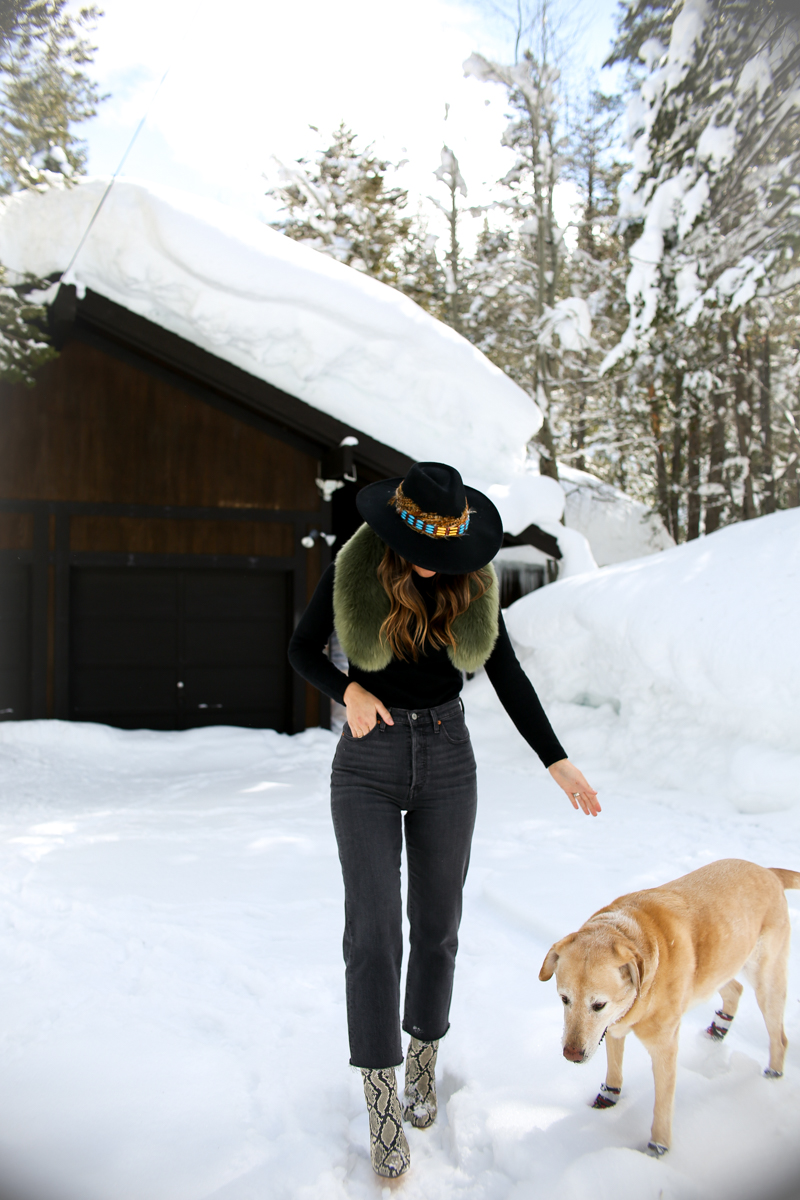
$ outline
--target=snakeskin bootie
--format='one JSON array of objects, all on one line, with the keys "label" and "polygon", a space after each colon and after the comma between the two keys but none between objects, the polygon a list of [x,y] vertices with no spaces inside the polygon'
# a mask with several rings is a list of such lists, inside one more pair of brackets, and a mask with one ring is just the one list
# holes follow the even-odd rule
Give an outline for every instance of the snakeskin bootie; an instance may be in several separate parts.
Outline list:
[{"label": "snakeskin bootie", "polygon": [[370,1130],[371,1160],[374,1171],[381,1176],[392,1178],[402,1175],[410,1167],[410,1151],[402,1126],[402,1118],[397,1092],[395,1068],[382,1069],[361,1069],[369,1117]]},{"label": "snakeskin bootie", "polygon": [[421,1129],[427,1128],[435,1121],[437,1114],[437,1101],[435,1083],[435,1070],[439,1041],[423,1042],[412,1036],[408,1048],[405,1071],[404,1106],[404,1116],[415,1127]]}]

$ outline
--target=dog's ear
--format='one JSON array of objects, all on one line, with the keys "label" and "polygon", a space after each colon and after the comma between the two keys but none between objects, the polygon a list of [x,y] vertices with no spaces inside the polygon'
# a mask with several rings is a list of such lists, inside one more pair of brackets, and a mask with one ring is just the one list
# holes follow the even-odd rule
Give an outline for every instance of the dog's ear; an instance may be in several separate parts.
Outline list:
[{"label": "dog's ear", "polygon": [[546,956],[539,973],[539,977],[540,981],[548,981],[554,973],[559,956],[563,949],[574,940],[576,934],[573,933],[557,942],[551,947]]},{"label": "dog's ear", "polygon": [[638,995],[641,987],[641,980],[642,960],[640,955],[631,943],[618,941],[614,943],[613,949],[622,976],[629,978]]},{"label": "dog's ear", "polygon": [[631,981],[637,993],[639,993],[641,984],[640,973],[637,961],[634,959],[619,967],[623,977],[627,974]]}]

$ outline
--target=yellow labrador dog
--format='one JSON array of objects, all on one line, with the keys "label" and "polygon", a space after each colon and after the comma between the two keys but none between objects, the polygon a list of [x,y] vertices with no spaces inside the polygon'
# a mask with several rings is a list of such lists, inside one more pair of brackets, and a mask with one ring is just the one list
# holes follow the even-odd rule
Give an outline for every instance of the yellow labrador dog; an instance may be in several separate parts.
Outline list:
[{"label": "yellow labrador dog", "polygon": [[735,977],[740,971],[752,985],[769,1034],[770,1056],[766,1077],[781,1077],[787,1045],[783,1027],[790,934],[790,923],[784,889],[800,889],[800,872],[765,868],[742,860],[730,859],[716,862],[659,887],[624,895],[596,913],[578,930],[551,946],[538,977],[544,982],[554,975],[564,1010],[563,1056],[573,1063],[588,1062],[606,1034],[607,1074],[594,1107],[609,1107],[621,1094],[624,1036],[633,1031],[651,1055],[655,1084],[655,1110],[647,1153],[661,1157],[670,1146],[680,1020],[691,1006],[720,992],[723,1006],[706,1032],[717,1040],[725,1035],[736,1012],[743,989]]}]

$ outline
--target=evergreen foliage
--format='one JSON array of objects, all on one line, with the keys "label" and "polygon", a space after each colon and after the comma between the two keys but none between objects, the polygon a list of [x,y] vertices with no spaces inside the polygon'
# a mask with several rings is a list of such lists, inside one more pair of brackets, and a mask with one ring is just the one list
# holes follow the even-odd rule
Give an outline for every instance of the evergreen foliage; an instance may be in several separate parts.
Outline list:
[{"label": "evergreen foliage", "polygon": [[[94,48],[85,35],[101,15],[95,7],[83,8],[76,14],[69,12],[66,0],[0,0],[0,196],[22,189],[67,185],[85,166],[86,148],[75,134],[72,127],[94,115],[100,98],[96,87],[83,69],[93,58]],[[44,325],[44,309],[31,302],[30,295],[47,287],[48,281],[29,278],[14,287],[8,286],[5,269],[0,265],[0,377],[32,385],[36,369],[55,354],[39,327]]]},{"label": "evergreen foliage", "polygon": [[314,163],[302,158],[293,164],[280,166],[281,183],[267,193],[281,199],[286,215],[273,222],[273,226],[288,236],[395,287],[403,275],[404,245],[410,234],[411,220],[405,213],[408,192],[400,188],[387,186],[387,177],[394,165],[374,155],[371,145],[360,151],[356,145],[356,135],[342,122],[332,136],[331,144],[322,151]]},{"label": "evergreen foliage", "polygon": [[[387,185],[391,164],[355,147],[355,134],[341,126],[317,161],[282,169],[283,232],[397,287],[470,340],[537,401],[545,416],[536,447],[542,472],[558,477],[558,461],[592,471],[656,509],[677,541],[800,501],[800,24],[786,0],[621,0],[618,35],[609,61],[628,65],[627,146],[633,161],[623,164],[620,127],[624,101],[588,86],[583,101],[560,92],[557,41],[547,0],[536,0],[533,20],[517,4],[515,62],[503,65],[474,53],[465,64],[467,74],[505,88],[510,118],[502,141],[514,152],[513,166],[497,184],[494,202],[483,209],[468,208],[467,186],[455,154],[444,145],[431,203],[444,219],[448,239],[433,237],[425,212],[408,217],[406,192]],[[578,196],[567,230],[556,220],[554,195],[571,184]],[[466,253],[461,222],[465,212],[485,215],[475,250]]]},{"label": "evergreen foliage", "polygon": [[630,109],[633,170],[621,192],[620,216],[629,248],[628,295],[631,309],[626,331],[603,365],[623,382],[631,422],[651,451],[650,496],[675,538],[693,538],[732,520],[745,519],[797,502],[798,349],[800,220],[800,92],[800,28],[785,8],[769,0],[686,0],[680,8],[639,0],[626,9],[613,59],[627,61],[638,83]]},{"label": "evergreen foliage", "polygon": [[430,198],[446,219],[449,232],[449,247],[445,256],[446,289],[447,301],[443,317],[457,332],[462,332],[462,315],[464,303],[462,250],[459,237],[459,223],[460,211],[458,199],[459,194],[466,199],[467,187],[460,170],[457,158],[447,145],[442,148],[440,165],[434,173],[435,178],[446,186],[449,196],[449,202],[446,207],[435,197]]}]

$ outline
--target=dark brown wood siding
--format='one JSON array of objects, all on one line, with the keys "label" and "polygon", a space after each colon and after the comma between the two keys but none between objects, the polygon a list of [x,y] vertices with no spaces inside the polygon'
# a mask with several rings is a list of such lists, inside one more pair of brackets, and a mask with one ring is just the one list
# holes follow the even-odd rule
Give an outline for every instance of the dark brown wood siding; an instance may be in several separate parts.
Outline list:
[{"label": "dark brown wood siding", "polygon": [[[140,356],[120,355],[118,344],[68,339],[59,357],[40,372],[34,389],[0,383],[0,569],[3,603],[0,608],[0,683],[10,699],[0,699],[0,717],[81,715],[77,697],[88,667],[79,660],[78,612],[76,582],[102,570],[136,573],[137,581],[184,572],[174,585],[212,587],[205,582],[224,572],[238,596],[259,595],[261,584],[247,582],[247,571],[285,581],[287,610],[277,643],[284,644],[331,554],[319,541],[310,552],[299,541],[311,529],[330,530],[331,506],[322,503],[315,481],[322,449],[210,392],[208,402],[201,387]],[[274,727],[296,730],[326,717],[317,693],[287,673],[279,685],[286,720],[267,714],[265,720]],[[233,634],[218,621],[213,637],[226,646]],[[262,672],[280,673],[265,655]]]},{"label": "dark brown wood siding", "polygon": [[0,389],[0,498],[181,506],[317,510],[321,502],[314,482],[318,459],[207,404],[167,382],[82,342],[72,341],[41,372],[33,389],[6,385]]}]

